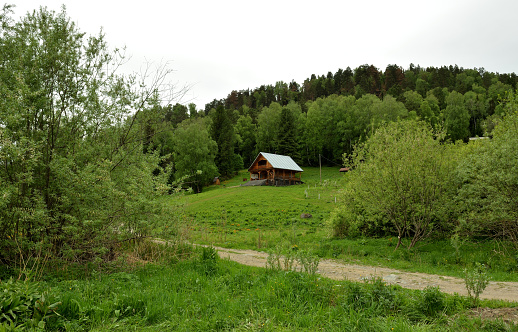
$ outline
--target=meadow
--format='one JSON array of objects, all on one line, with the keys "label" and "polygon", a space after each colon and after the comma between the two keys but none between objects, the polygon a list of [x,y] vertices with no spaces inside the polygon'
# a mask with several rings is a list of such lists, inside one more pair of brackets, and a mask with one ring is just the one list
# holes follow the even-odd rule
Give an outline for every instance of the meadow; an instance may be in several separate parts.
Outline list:
[{"label": "meadow", "polygon": [[[478,307],[516,311],[516,302],[489,300],[474,301],[467,297],[442,293],[439,288],[429,287],[422,291],[405,289],[397,285],[388,285],[380,278],[370,276],[359,282],[323,278],[315,274],[288,271],[270,266],[266,269],[246,266],[220,259],[213,248],[184,245],[180,248],[168,246],[147,239],[138,243],[125,243],[116,261],[54,270],[42,275],[41,281],[32,282],[33,275],[23,275],[19,281],[2,282],[0,331],[46,330],[59,331],[376,331],[518,331],[518,324],[506,318],[483,319],[474,311]],[[228,247],[261,250],[273,253],[282,245],[295,246],[317,257],[335,259],[341,262],[393,267],[409,271],[418,271],[463,277],[465,268],[476,262],[481,262],[489,266],[487,273],[494,280],[516,280],[516,258],[505,243],[494,241],[428,240],[411,250],[404,248],[394,251],[395,241],[392,237],[381,238],[333,239],[327,227],[326,220],[336,204],[342,204],[339,191],[346,180],[335,168],[323,168],[321,182],[319,168],[305,168],[304,185],[285,187],[241,187],[245,171],[218,186],[213,186],[199,194],[186,194],[178,200],[165,199],[164,204],[180,205],[185,232],[190,242]],[[312,214],[311,218],[301,219],[301,213]]]},{"label": "meadow", "polygon": [[[248,178],[248,172],[242,171],[235,177],[228,181],[223,182],[220,186],[213,186],[201,193],[184,196],[184,213],[193,242],[218,245],[231,248],[268,248],[269,244],[274,244],[283,238],[290,238],[294,243],[298,242],[297,238],[303,237],[305,242],[311,242],[326,237],[323,226],[329,214],[338,202],[339,190],[343,179],[337,168],[323,168],[323,181],[320,185],[318,168],[310,168],[304,172],[304,185],[277,187],[266,186],[258,187],[241,187],[244,178]],[[302,213],[311,214],[311,218],[300,219]]]},{"label": "meadow", "polygon": [[[331,237],[331,231],[326,222],[329,215],[338,204],[347,204],[341,200],[340,190],[346,181],[346,176],[333,167],[323,167],[321,178],[319,168],[304,167],[303,185],[280,187],[241,187],[244,178],[248,177],[247,171],[242,171],[236,176],[218,186],[212,186],[200,194],[194,194],[183,196],[183,218],[189,230],[190,241],[196,243],[233,248],[267,251],[273,249],[280,244],[296,245],[310,251],[322,258],[330,258],[349,263],[389,267],[412,272],[421,272],[460,277],[464,277],[464,269],[476,263],[482,264],[488,268],[488,272],[493,281],[518,281],[518,254],[511,244],[497,239],[481,239],[469,240],[456,238],[448,239],[429,238],[410,250],[404,247],[394,251],[397,240],[397,236],[377,238],[353,238],[337,239]],[[302,213],[311,214],[312,218],[301,218]]]}]

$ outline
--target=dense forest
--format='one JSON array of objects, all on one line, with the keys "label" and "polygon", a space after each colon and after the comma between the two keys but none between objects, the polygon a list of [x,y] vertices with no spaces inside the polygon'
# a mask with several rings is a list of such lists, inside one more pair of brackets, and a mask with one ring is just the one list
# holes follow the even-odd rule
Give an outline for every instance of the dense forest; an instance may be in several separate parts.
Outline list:
[{"label": "dense forest", "polygon": [[[342,164],[344,154],[348,155],[352,153],[356,144],[364,142],[381,124],[404,119],[419,119],[429,123],[434,130],[446,131],[445,140],[466,142],[471,137],[490,136],[494,126],[502,116],[506,94],[514,91],[518,80],[516,74],[501,74],[486,71],[482,68],[468,69],[451,66],[421,68],[412,64],[406,69],[392,64],[382,71],[372,65],[363,65],[353,70],[349,68],[320,76],[312,75],[301,84],[280,82],[251,89],[232,91],[227,97],[207,104],[204,111],[197,111],[194,103],[187,106],[179,104],[162,107],[164,121],[170,125],[170,134],[177,126],[186,127],[195,123],[194,118],[205,118],[205,126],[210,138],[217,143],[217,149],[211,149],[220,175],[224,177],[241,168],[249,166],[259,151],[290,155],[298,162],[304,165],[317,165],[320,155],[324,163],[331,165]],[[210,176],[205,177],[203,184],[207,183],[217,172],[210,167]],[[178,174],[186,174],[182,167]],[[209,142],[206,146],[215,146]]]}]

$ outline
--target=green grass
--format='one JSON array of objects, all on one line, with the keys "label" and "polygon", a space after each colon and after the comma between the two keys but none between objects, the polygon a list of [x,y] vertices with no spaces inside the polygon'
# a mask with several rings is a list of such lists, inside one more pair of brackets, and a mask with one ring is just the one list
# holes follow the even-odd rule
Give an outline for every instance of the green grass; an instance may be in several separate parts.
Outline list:
[{"label": "green grass", "polygon": [[[298,237],[305,237],[304,242],[312,242],[325,236],[324,221],[335,206],[335,200],[338,196],[338,190],[342,185],[343,179],[336,168],[323,168],[323,186],[319,182],[319,168],[306,168],[303,177],[305,184],[295,186],[279,187],[264,186],[260,187],[240,187],[243,178],[247,177],[247,172],[243,171],[235,177],[219,186],[213,186],[199,194],[188,195],[184,197],[185,207],[185,216],[189,224],[193,241],[198,243],[213,244],[234,248],[247,248],[251,247],[262,248],[268,247],[269,243],[274,243],[285,237],[291,237],[295,244]],[[299,218],[302,213],[312,214],[312,218],[306,219]]]},{"label": "green grass", "polygon": [[[518,254],[509,243],[494,240],[490,241],[465,242],[456,250],[449,240],[429,239],[418,243],[416,248],[409,250],[403,247],[395,251],[396,237],[379,238],[339,239],[330,238],[330,231],[326,226],[326,220],[337,204],[342,204],[339,191],[344,185],[344,178],[337,168],[323,167],[321,183],[319,168],[306,168],[302,176],[306,184],[286,187],[239,187],[248,174],[245,170],[219,186],[213,186],[201,193],[183,196],[184,215],[192,242],[235,248],[266,250],[273,248],[278,244],[288,242],[313,251],[323,258],[333,258],[348,263],[382,266],[415,272],[420,272],[462,277],[466,268],[476,262],[482,263],[489,268],[488,272],[493,281],[518,281]],[[307,219],[300,219],[301,213],[309,213],[314,217]]]},{"label": "green grass", "polygon": [[431,239],[418,243],[417,247],[410,250],[403,248],[394,251],[397,240],[396,236],[387,238],[335,239],[325,239],[315,244],[307,244],[321,257],[330,257],[338,259],[345,263],[349,263],[389,267],[405,271],[426,273],[452,276],[464,278],[464,268],[469,268],[476,262],[483,264],[488,268],[488,273],[493,281],[518,281],[518,258],[511,245],[497,241],[465,242],[457,252],[449,240]]},{"label": "green grass", "polygon": [[[486,322],[470,318],[465,313],[471,304],[466,298],[443,294],[433,287],[423,291],[406,290],[400,287],[385,285],[380,278],[364,283],[331,280],[301,273],[268,270],[240,265],[230,261],[215,259],[208,248],[198,258],[173,264],[154,265],[150,264],[130,273],[94,274],[88,279],[78,280],[50,281],[40,285],[49,289],[53,298],[61,302],[57,311],[59,315],[47,320],[47,330],[85,331],[217,331],[316,331],[432,331],[482,330],[489,326],[494,327],[495,322]],[[509,302],[483,301],[484,306],[509,306]],[[514,325],[496,321],[503,330],[511,330]]]}]

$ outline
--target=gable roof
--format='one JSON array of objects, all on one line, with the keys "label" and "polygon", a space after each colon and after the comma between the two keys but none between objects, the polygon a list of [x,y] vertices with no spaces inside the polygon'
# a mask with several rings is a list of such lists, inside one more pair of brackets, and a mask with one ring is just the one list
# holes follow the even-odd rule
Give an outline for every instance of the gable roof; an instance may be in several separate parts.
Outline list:
[{"label": "gable roof", "polygon": [[282,155],[268,153],[260,152],[250,167],[255,163],[260,155],[261,155],[271,164],[273,168],[289,170],[303,172],[303,170],[295,163],[291,157]]}]

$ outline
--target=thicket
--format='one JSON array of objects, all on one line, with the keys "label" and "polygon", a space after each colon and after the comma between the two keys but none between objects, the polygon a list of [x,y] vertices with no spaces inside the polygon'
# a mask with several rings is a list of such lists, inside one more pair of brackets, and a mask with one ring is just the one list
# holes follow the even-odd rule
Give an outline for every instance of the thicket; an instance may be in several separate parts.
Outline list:
[{"label": "thicket", "polygon": [[[88,37],[78,29],[63,9],[59,14],[43,8],[28,14],[16,23],[11,18],[11,7],[6,5],[0,16],[2,28],[0,35],[0,190],[0,264],[7,269],[18,268],[23,270],[44,265],[53,260],[73,262],[97,261],[114,258],[119,245],[130,240],[138,240],[164,228],[159,226],[165,222],[174,224],[173,215],[157,200],[159,196],[170,193],[170,165],[164,162],[169,156],[146,148],[153,134],[150,129],[156,128],[161,120],[152,110],[169,96],[162,94],[170,70],[164,67],[157,68],[153,76],[119,76],[116,69],[124,62],[123,51],[109,49],[103,34]],[[172,227],[162,233],[164,237],[175,232]]]},{"label": "thicket", "polygon": [[343,205],[335,211],[331,219],[335,236],[342,237],[346,236],[353,237],[362,235],[379,236],[394,234],[398,236],[397,250],[404,238],[409,237],[408,247],[412,248],[419,240],[433,235],[442,238],[475,237],[496,238],[510,240],[518,247],[518,200],[517,156],[518,142],[516,135],[518,128],[517,96],[510,93],[506,98],[502,118],[494,129],[492,139],[479,140],[466,144],[459,142],[453,144],[441,139],[427,122],[408,120],[390,123],[381,127],[362,145],[358,146],[351,158],[345,154],[345,160],[352,169],[343,193]]}]

